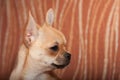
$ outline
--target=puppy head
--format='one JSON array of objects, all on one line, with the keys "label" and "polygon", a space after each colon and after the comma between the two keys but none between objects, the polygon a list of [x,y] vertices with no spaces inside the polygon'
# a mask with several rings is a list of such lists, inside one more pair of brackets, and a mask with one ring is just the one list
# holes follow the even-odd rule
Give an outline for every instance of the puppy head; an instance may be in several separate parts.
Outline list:
[{"label": "puppy head", "polygon": [[69,64],[71,56],[66,50],[66,40],[63,34],[59,31],[53,28],[52,26],[54,19],[54,13],[52,9],[49,9],[46,15],[46,22],[41,26],[37,24],[31,14],[29,12],[29,19],[27,25],[27,27],[25,33],[25,39],[24,37],[25,44],[29,51],[29,55],[35,60],[35,65],[40,66],[44,66],[44,68],[46,67],[51,69],[58,68],[63,68]]}]

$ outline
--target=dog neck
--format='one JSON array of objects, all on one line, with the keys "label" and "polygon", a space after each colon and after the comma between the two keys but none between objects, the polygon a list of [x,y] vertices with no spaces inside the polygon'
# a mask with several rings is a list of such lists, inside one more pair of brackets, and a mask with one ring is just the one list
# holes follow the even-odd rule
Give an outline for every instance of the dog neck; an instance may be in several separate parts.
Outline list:
[{"label": "dog neck", "polygon": [[[45,67],[44,64],[41,63],[37,63],[40,62],[38,60],[34,59],[30,56],[28,49],[26,53],[26,57],[24,61],[24,64],[23,63],[22,78],[24,78],[25,80],[37,80],[35,78],[39,77],[44,74],[45,77],[46,71],[51,71],[51,69],[47,67]],[[27,49],[27,48],[26,48]]]},{"label": "dog neck", "polygon": [[49,80],[54,78],[52,77],[57,78],[54,80],[59,80],[56,75],[52,75],[55,74],[48,68],[44,67],[44,65],[40,63],[38,65],[36,62],[29,54],[29,51],[27,47],[23,44],[20,49],[18,55],[18,59],[15,69],[13,71],[11,78],[13,80],[13,79],[18,80],[22,79],[23,80],[38,80],[36,79],[45,80]]}]

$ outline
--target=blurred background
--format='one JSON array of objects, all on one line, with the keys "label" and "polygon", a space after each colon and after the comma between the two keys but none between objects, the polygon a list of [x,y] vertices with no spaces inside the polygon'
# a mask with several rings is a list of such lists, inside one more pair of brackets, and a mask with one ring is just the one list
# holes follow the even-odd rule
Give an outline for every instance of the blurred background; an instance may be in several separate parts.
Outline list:
[{"label": "blurred background", "polygon": [[61,70],[57,70],[56,73],[64,80],[120,80],[120,0],[0,0],[0,80],[8,80],[9,77],[14,65],[20,45],[22,44],[23,34],[25,29],[25,25],[27,21],[28,17],[28,12],[31,11],[36,21],[39,25],[43,25],[45,18],[46,13],[49,8],[53,8],[55,12],[55,20],[53,26],[55,28],[63,32],[65,35],[67,39],[67,49],[71,52],[72,56],[72,59],[70,64],[68,67]]}]

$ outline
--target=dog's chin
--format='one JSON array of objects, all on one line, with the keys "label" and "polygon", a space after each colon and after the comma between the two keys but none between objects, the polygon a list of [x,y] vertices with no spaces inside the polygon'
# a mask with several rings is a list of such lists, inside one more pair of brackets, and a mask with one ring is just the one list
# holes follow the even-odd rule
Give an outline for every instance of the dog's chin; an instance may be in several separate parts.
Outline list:
[{"label": "dog's chin", "polygon": [[61,69],[67,66],[70,62],[68,62],[64,64],[58,64],[52,63],[51,65],[58,69]]}]

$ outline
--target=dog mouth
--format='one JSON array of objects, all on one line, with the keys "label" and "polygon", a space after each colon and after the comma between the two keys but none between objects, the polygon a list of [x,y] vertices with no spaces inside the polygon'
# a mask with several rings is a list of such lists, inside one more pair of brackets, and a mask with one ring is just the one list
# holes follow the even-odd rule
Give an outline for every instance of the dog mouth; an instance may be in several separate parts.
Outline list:
[{"label": "dog mouth", "polygon": [[67,63],[60,65],[54,63],[50,64],[58,69],[61,69],[67,66],[70,62],[69,60]]}]

